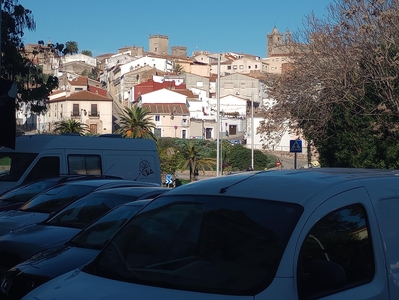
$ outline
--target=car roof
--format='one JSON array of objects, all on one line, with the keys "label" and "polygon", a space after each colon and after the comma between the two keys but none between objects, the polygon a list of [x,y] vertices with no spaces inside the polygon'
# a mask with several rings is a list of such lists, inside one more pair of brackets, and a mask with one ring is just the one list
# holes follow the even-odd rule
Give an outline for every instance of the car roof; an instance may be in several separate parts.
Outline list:
[{"label": "car roof", "polygon": [[94,191],[93,194],[98,193],[103,193],[113,195],[127,195],[138,196],[151,192],[155,191],[159,191],[159,193],[163,193],[171,190],[168,188],[157,186],[120,186],[118,187],[106,188],[99,190]]},{"label": "car roof", "polygon": [[168,195],[186,194],[205,195],[215,195],[236,197],[242,197],[282,201],[286,202],[297,203],[302,205],[311,200],[316,201],[322,201],[326,199],[321,197],[320,200],[314,200],[314,196],[320,193],[329,193],[333,195],[341,191],[361,187],[367,187],[370,194],[378,195],[399,194],[399,170],[386,170],[343,168],[311,168],[309,169],[277,170],[257,171],[247,172],[202,180],[181,186],[172,190]]}]

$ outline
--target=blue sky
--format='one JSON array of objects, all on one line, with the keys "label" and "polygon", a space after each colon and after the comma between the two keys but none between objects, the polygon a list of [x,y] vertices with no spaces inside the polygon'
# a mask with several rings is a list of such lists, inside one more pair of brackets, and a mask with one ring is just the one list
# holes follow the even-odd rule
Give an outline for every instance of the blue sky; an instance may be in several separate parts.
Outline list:
[{"label": "blue sky", "polygon": [[117,53],[117,49],[126,46],[141,46],[148,52],[148,41],[149,35],[161,34],[169,36],[169,53],[171,46],[187,46],[187,54],[191,55],[193,51],[202,50],[213,52],[234,52],[252,54],[262,57],[266,57],[266,35],[272,31],[275,25],[283,34],[288,28],[292,33],[302,28],[305,17],[313,11],[317,16],[322,18],[326,13],[326,7],[334,0],[204,0],[198,1],[176,0],[172,1],[160,0],[114,0],[110,1],[76,0],[61,1],[55,0],[18,0],[26,8],[32,10],[36,25],[35,32],[26,31],[23,39],[25,44],[36,43],[40,40],[62,43],[69,41],[76,41],[80,50],[91,50],[94,56],[109,53]]}]

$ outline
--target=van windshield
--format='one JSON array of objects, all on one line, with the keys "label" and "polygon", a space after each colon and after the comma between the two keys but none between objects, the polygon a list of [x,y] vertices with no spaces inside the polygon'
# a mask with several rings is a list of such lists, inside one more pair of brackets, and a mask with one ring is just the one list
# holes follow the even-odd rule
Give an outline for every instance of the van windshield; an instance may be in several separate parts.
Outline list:
[{"label": "van windshield", "polygon": [[32,163],[38,154],[36,153],[24,153],[4,152],[0,152],[0,181],[17,182]]},{"label": "van windshield", "polygon": [[222,196],[162,196],[149,204],[145,209],[126,224],[105,247],[101,253],[84,271],[111,279],[176,289],[235,295],[254,295],[268,286],[272,281],[289,238],[303,210],[301,206],[294,204],[245,198],[237,198]]}]

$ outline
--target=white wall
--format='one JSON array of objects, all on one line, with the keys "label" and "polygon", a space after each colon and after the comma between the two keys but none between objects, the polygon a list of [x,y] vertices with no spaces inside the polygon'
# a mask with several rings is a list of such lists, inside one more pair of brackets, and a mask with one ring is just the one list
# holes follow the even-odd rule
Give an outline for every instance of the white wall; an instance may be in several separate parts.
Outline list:
[{"label": "white wall", "polygon": [[97,65],[97,59],[83,54],[77,54],[69,55],[71,54],[61,57],[61,58],[64,63],[67,63],[77,61],[81,61],[94,67],[98,66]]},{"label": "white wall", "polygon": [[185,104],[186,102],[186,96],[170,90],[166,89],[162,89],[160,90],[155,91],[148,93],[147,93],[141,96],[142,98],[142,103],[180,103]]},{"label": "white wall", "polygon": [[149,66],[157,69],[162,71],[169,72],[173,71],[173,68],[172,64],[167,64],[168,60],[167,59],[154,57],[145,56],[145,57],[138,58],[133,61],[124,64],[120,66],[121,72],[121,76],[130,71],[139,68],[146,66]]}]

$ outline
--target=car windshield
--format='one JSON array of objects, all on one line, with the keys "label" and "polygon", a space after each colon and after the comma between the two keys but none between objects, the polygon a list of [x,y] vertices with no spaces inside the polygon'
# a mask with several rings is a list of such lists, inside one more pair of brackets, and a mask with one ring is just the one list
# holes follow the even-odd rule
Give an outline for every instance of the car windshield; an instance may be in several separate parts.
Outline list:
[{"label": "car windshield", "polygon": [[70,203],[88,193],[92,191],[96,187],[89,185],[90,186],[80,185],[67,184],[63,184],[52,188],[40,194],[33,198],[22,206],[19,210],[28,212],[49,213],[57,211],[61,209]]},{"label": "car windshield", "polygon": [[148,201],[137,201],[137,203],[127,205],[123,205],[111,211],[105,215],[85,229],[75,236],[69,243],[71,245],[83,248],[88,248],[95,249],[99,250],[103,248],[106,243],[119,229],[122,225],[139,211]]},{"label": "car windshield", "polygon": [[31,164],[38,154],[36,153],[12,153],[2,152],[0,155],[0,181],[17,182]]},{"label": "car windshield", "polygon": [[97,258],[84,270],[96,275],[118,280],[177,289],[236,295],[252,295],[262,290],[272,282],[283,252],[294,227],[303,210],[300,205],[246,198],[189,196],[163,196],[153,201],[134,217],[110,240]]},{"label": "car windshield", "polygon": [[95,192],[87,195],[69,205],[59,212],[45,223],[48,225],[57,226],[78,228],[82,229],[103,215],[111,209],[122,204],[135,200],[136,197],[128,195],[117,195],[110,193]]},{"label": "car windshield", "polygon": [[56,184],[56,181],[51,181],[43,180],[45,181],[40,181],[25,185],[13,189],[4,193],[0,197],[0,204],[3,202],[9,202],[7,203],[14,202],[12,203],[21,202],[26,202],[35,196]]}]

